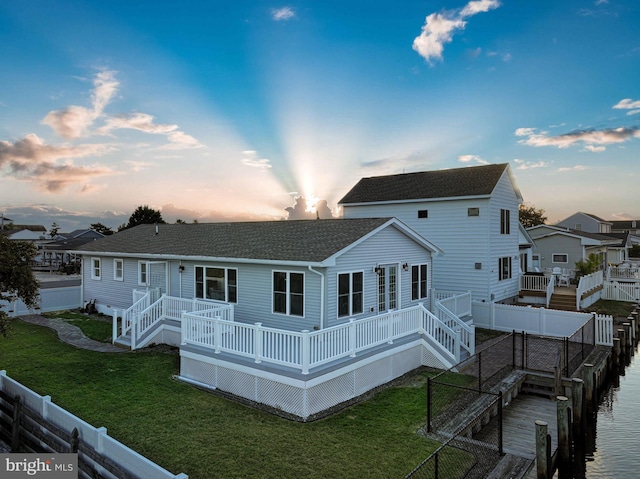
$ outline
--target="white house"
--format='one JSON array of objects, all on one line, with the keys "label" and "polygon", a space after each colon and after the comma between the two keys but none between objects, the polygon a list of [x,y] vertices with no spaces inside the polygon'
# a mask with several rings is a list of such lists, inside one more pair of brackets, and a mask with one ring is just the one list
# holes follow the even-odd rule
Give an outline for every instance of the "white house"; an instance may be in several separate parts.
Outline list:
[{"label": "white house", "polygon": [[517,297],[519,286],[520,237],[518,211],[522,197],[508,163],[491,165],[363,178],[339,201],[345,218],[356,218],[394,216],[426,238],[443,247],[445,255],[434,258],[434,287],[439,290],[455,291],[470,290],[475,301],[510,301]]},{"label": "white house", "polygon": [[114,315],[114,336],[134,348],[155,342],[180,345],[181,362],[180,379],[206,387],[215,388],[307,418],[323,410],[350,400],[421,365],[446,368],[458,363],[463,349],[472,354],[474,346],[474,328],[459,320],[471,312],[470,294],[461,301],[449,301],[449,295],[433,297],[433,257],[443,251],[394,217],[355,219],[203,224],[143,225],[88,243],[75,253],[83,255],[82,284],[84,302],[92,301],[99,311]]}]

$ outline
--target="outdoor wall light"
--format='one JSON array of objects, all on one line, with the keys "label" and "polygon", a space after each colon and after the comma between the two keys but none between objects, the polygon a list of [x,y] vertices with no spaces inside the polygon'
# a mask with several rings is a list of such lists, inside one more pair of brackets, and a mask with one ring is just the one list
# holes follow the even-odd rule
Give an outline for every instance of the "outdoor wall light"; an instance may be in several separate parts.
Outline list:
[{"label": "outdoor wall light", "polygon": [[382,271],[382,268],[378,266],[374,267],[374,272],[378,275],[380,275]]},{"label": "outdoor wall light", "polygon": [[184,265],[179,265],[178,269],[179,273],[182,273],[185,269]]},{"label": "outdoor wall light", "polygon": [[409,267],[407,262],[406,262],[402,264],[402,268],[404,271],[408,271]]}]

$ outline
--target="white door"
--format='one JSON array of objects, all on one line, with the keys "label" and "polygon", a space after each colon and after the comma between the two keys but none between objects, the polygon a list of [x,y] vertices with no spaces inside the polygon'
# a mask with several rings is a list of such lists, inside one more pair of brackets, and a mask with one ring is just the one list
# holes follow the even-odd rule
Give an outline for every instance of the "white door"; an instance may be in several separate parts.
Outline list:
[{"label": "white door", "polygon": [[159,299],[159,296],[168,292],[168,286],[167,262],[148,262],[147,267],[148,274],[147,281],[148,285],[151,290],[157,290],[159,293],[158,298],[152,298],[153,301]]},{"label": "white door", "polygon": [[397,309],[397,273],[398,265],[378,265],[378,312],[381,313],[391,310]]}]

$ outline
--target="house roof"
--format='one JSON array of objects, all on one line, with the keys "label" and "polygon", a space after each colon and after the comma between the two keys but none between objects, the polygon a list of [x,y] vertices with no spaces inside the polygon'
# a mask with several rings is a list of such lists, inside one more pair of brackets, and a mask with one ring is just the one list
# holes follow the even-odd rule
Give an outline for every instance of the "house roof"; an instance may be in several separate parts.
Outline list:
[{"label": "house roof", "polygon": [[612,229],[633,229],[640,228],[640,220],[615,220],[611,221],[612,227]]},{"label": "house roof", "polygon": [[490,196],[506,170],[509,174],[518,198],[520,194],[511,175],[509,165],[505,163],[472,167],[410,173],[385,176],[362,178],[338,203],[345,204],[380,202],[427,199],[434,199],[481,196]]},{"label": "house roof", "polygon": [[582,213],[587,216],[588,216],[597,221],[601,223],[609,224],[613,224],[612,223],[597,216],[589,213]]},{"label": "house roof", "polygon": [[[621,241],[612,234],[606,234],[592,233],[559,226],[547,225],[538,225],[528,228],[527,230],[532,237],[536,240],[544,237],[558,235],[572,236],[575,237],[588,240],[592,240],[592,244],[598,243],[611,245],[613,243]],[[551,231],[538,235],[535,234],[537,229],[546,229]]]},{"label": "house roof", "polygon": [[115,255],[125,255],[176,257],[205,257],[209,258],[314,263],[321,263],[369,235],[390,224],[394,224],[414,239],[435,252],[440,250],[394,218],[367,218],[363,219],[347,219],[213,223],[140,225],[91,242],[75,252],[82,253],[101,253]]}]

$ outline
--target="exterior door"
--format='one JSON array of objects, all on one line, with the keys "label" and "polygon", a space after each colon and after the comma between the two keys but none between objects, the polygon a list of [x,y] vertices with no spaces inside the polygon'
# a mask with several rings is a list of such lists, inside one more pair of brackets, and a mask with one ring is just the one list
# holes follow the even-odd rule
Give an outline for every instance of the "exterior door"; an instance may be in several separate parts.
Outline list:
[{"label": "exterior door", "polygon": [[397,275],[398,265],[378,265],[378,312],[382,313],[391,310],[397,309]]},{"label": "exterior door", "polygon": [[158,298],[152,298],[154,301],[158,299],[160,295],[167,293],[168,276],[167,271],[167,262],[149,262],[147,265],[148,277],[147,281],[150,289],[159,291],[159,295]]}]

